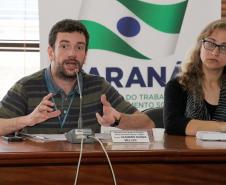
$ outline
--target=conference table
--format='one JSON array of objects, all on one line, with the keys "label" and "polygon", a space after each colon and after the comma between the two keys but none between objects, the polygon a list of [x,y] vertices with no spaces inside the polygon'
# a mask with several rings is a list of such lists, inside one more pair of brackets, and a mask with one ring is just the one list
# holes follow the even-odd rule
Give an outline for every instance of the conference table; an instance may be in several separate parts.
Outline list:
[{"label": "conference table", "polygon": [[[198,140],[194,137],[165,135],[164,141],[160,142],[155,142],[151,139],[150,143],[121,143],[103,142],[112,163],[118,185],[158,185],[209,184],[226,184],[226,142],[207,142]],[[28,139],[21,142],[6,142],[0,138],[0,184],[3,185],[73,185],[80,151],[80,144],[71,144],[65,141],[57,141],[45,142],[30,140]],[[84,144],[83,154],[78,179],[78,185],[110,185],[114,184],[108,162],[102,149],[98,142],[91,144]]]}]

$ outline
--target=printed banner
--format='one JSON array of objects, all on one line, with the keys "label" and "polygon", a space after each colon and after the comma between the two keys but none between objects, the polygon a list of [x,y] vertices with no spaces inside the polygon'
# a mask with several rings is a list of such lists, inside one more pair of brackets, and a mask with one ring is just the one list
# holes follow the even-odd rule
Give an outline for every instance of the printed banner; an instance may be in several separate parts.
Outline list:
[{"label": "printed banner", "polygon": [[[140,110],[144,110],[149,108],[162,107],[164,99],[164,88],[168,80],[176,75],[184,59],[184,56],[191,47],[200,31],[210,22],[221,17],[221,0],[157,0],[82,0],[80,1],[75,1],[69,6],[62,2],[62,11],[66,5],[68,10],[64,12],[64,16],[68,15],[69,7],[76,6],[78,10],[73,17],[66,17],[81,20],[88,29],[90,36],[90,40],[87,60],[84,68],[86,72],[103,76],[129,101]],[[50,1],[40,1],[40,14],[44,11],[49,11],[46,5]],[[40,19],[40,27],[43,29],[55,23],[47,23],[48,19]],[[51,16],[58,16],[59,12],[52,10],[51,11]],[[46,48],[41,47],[41,52],[46,52]],[[41,34],[40,39],[44,38]]]}]

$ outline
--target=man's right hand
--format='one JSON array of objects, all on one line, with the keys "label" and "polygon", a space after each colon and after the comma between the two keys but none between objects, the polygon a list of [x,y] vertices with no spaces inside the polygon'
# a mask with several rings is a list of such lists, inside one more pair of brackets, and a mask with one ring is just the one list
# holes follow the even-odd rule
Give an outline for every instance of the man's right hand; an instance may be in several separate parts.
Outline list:
[{"label": "man's right hand", "polygon": [[25,116],[26,118],[27,126],[32,126],[39,123],[46,121],[48,119],[56,117],[60,115],[62,113],[58,110],[53,110],[54,104],[50,99],[53,97],[53,93],[49,93],[48,95],[43,98],[39,105],[35,108],[33,112],[26,116]]}]

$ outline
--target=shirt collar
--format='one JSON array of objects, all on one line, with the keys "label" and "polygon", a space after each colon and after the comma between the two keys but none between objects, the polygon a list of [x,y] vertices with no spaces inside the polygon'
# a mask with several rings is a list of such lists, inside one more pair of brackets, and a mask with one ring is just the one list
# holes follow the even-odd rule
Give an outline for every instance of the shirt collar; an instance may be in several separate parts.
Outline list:
[{"label": "shirt collar", "polygon": [[[64,93],[63,89],[62,89],[59,87],[57,85],[54,81],[52,77],[51,70],[51,66],[49,66],[45,71],[45,79],[47,86],[49,92],[52,93],[56,94],[60,94]],[[71,91],[68,95],[68,96],[73,95],[76,91],[76,93],[80,94],[79,91],[78,85],[76,84],[75,88],[71,90]],[[79,73],[79,78],[81,89],[84,89],[82,88],[83,86],[83,80],[82,75],[83,74]]]}]

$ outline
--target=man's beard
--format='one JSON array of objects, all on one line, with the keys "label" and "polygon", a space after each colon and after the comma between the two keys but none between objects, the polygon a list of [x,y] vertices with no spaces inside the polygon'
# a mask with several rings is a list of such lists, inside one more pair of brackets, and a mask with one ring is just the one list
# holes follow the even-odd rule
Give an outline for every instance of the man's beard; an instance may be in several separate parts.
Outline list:
[{"label": "man's beard", "polygon": [[[68,60],[64,60],[62,64],[58,65],[57,71],[56,72],[56,76],[61,79],[69,81],[71,81],[75,80],[77,76],[76,75],[77,72],[80,72],[82,67],[79,61],[74,59],[70,59]],[[67,67],[63,67],[66,65],[76,65],[77,67],[73,73],[68,73],[67,70],[64,69]]]}]

